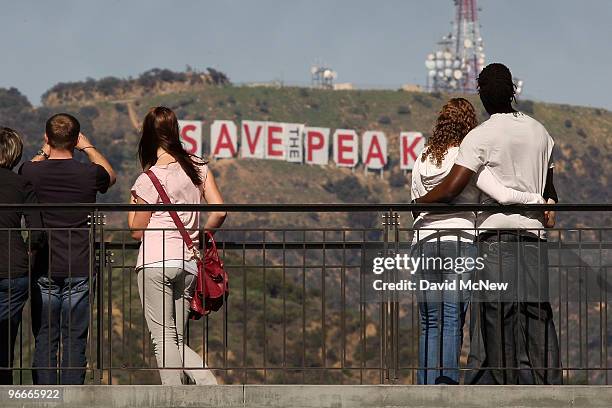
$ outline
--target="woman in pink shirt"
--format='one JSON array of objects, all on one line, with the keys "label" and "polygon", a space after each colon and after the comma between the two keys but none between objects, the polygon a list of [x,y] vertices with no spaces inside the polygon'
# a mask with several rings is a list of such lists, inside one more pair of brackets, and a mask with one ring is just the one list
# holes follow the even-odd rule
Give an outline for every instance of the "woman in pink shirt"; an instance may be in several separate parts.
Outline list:
[{"label": "woman in pink shirt", "polygon": [[[198,353],[187,346],[183,340],[184,329],[187,322],[190,302],[195,290],[197,265],[192,253],[185,244],[168,211],[131,211],[128,217],[128,223],[134,238],[142,241],[136,265],[138,288],[146,320],[151,334],[162,384],[167,385],[181,385],[183,372],[197,384],[216,384],[216,378],[206,367]],[[144,171],[151,170],[159,180],[173,204],[222,204],[223,200],[214,179],[205,161],[189,154],[185,151],[180,140],[178,120],[172,110],[164,107],[151,108],[143,121],[142,135],[138,149],[140,162]],[[159,195],[150,178],[144,172],[136,180],[131,190],[133,204],[151,204],[162,203]],[[197,248],[199,236],[199,212],[177,211],[179,216]],[[203,229],[213,232],[224,223],[226,212],[211,212]]]}]

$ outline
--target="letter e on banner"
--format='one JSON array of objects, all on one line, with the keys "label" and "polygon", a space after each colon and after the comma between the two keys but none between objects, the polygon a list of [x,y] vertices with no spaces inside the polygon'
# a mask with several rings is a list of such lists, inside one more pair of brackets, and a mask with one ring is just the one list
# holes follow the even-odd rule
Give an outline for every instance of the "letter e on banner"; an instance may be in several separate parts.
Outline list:
[{"label": "letter e on banner", "polygon": [[242,158],[258,158],[263,159],[265,152],[265,128],[266,130],[265,122],[250,121],[242,121],[241,134],[241,145],[240,149]]},{"label": "letter e on banner", "polygon": [[304,126],[303,124],[285,123],[283,126],[284,136],[284,140],[286,144],[286,160],[289,162],[299,163],[303,163],[303,134]]},{"label": "letter e on banner", "polygon": [[266,153],[265,157],[268,159],[279,160],[285,160],[285,151],[284,128],[282,123],[267,122],[266,127]]},{"label": "letter e on banner", "polygon": [[400,132],[400,168],[403,170],[411,170],[414,166],[414,164],[419,154],[424,149],[425,140],[421,132]]},{"label": "letter e on banner", "polygon": [[213,158],[230,158],[235,156],[237,152],[237,127],[233,121],[219,120],[215,120],[211,126],[211,150]]},{"label": "letter e on banner", "polygon": [[305,156],[305,162],[308,164],[327,165],[329,160],[329,142],[330,128],[322,128],[304,127],[304,134]]},{"label": "letter e on banner", "polygon": [[339,129],[335,131],[333,138],[333,155],[336,165],[342,167],[356,167],[358,160],[358,136],[354,130]]},{"label": "letter e on banner", "polygon": [[387,140],[385,134],[379,131],[367,131],[363,134],[362,141],[362,160],[366,169],[383,169],[387,163],[388,158],[387,151]]},{"label": "letter e on banner", "polygon": [[180,136],[184,149],[190,154],[201,157],[203,152],[202,127],[202,122],[200,121],[179,120]]}]

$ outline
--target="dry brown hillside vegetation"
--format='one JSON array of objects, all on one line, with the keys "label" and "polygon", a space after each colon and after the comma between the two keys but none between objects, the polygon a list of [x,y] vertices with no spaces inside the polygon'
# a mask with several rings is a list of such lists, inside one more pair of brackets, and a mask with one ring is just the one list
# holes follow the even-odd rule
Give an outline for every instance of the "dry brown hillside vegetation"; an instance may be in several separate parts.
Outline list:
[{"label": "dry brown hillside vegetation", "polygon": [[[211,122],[216,119],[226,119],[238,122],[244,119],[299,122],[315,126],[355,129],[359,132],[376,129],[384,131],[389,139],[390,162],[382,180],[376,173],[366,174],[360,166],[354,172],[332,166],[322,167],[261,160],[230,159],[214,161],[210,165],[217,175],[226,201],[232,203],[340,203],[409,202],[407,183],[410,179],[399,170],[398,140],[400,130],[418,130],[428,135],[440,108],[449,97],[448,95],[385,90],[332,91],[303,88],[256,88],[226,85],[209,86],[202,88],[184,85],[184,92],[166,93],[144,92],[142,96],[129,98],[120,102],[89,100],[85,102],[35,108],[15,89],[0,91],[0,123],[20,130],[27,140],[26,158],[38,147],[45,120],[52,112],[67,111],[75,114],[83,124],[83,129],[108,156],[120,175],[118,185],[102,200],[112,202],[123,202],[128,198],[129,188],[140,171],[136,158],[137,135],[128,112],[140,119],[151,105],[165,105],[175,110],[181,119],[203,120],[206,140]],[[610,201],[609,181],[612,137],[612,112],[605,109],[520,101],[518,108],[542,122],[556,141],[556,184],[562,203],[606,203]],[[600,225],[610,221],[577,214],[563,214],[559,220],[562,226]],[[341,221],[351,226],[369,226],[379,221],[363,214],[354,214]],[[296,217],[303,226],[330,216],[323,214],[302,214]],[[247,215],[232,218],[232,223],[261,224],[261,215]],[[480,120],[486,120],[486,115],[475,95],[468,95],[479,111]],[[48,91],[47,96],[59,93],[59,85]],[[283,218],[279,217],[273,224],[281,223]]]}]

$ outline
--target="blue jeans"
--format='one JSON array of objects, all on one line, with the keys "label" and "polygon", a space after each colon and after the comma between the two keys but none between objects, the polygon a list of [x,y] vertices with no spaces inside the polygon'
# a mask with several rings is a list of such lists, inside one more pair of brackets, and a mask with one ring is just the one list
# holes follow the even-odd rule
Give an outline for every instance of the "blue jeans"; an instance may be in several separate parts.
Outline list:
[{"label": "blue jeans", "polygon": [[[35,340],[35,349],[33,363],[33,384],[83,384],[86,370],[86,350],[89,322],[89,278],[84,277],[72,278],[56,278],[40,277],[34,286],[32,294],[32,323]],[[60,334],[62,341],[62,351],[59,381],[57,368]]]},{"label": "blue jeans", "polygon": [[[417,275],[418,279],[436,283],[455,282],[456,288],[439,290],[424,290],[418,292],[420,323],[419,352],[419,369],[417,373],[417,384],[459,384],[459,361],[463,338],[463,327],[470,296],[469,292],[465,290],[460,290],[459,281],[469,281],[473,268],[467,269],[461,273],[451,269],[444,269],[444,264],[441,270],[437,265],[427,269],[421,268]],[[421,256],[427,258],[450,258],[454,259],[470,257],[475,259],[477,255],[477,249],[474,244],[454,241],[441,241],[420,243],[413,248],[412,257]]]},{"label": "blue jeans", "polygon": [[0,384],[7,385],[11,385],[13,381],[12,369],[14,356],[14,347],[19,326],[22,320],[22,310],[28,298],[29,279],[27,277],[5,278],[0,278]]}]

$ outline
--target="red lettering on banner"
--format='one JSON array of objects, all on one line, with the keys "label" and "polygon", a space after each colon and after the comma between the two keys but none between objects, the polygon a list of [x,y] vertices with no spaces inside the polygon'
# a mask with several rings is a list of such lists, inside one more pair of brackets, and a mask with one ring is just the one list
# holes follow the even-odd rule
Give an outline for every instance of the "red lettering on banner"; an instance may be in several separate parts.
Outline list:
[{"label": "red lettering on banner", "polygon": [[[306,136],[307,140],[307,161],[310,162],[313,160],[313,151],[322,149],[324,146],[324,136],[322,133],[314,131],[308,131]],[[312,142],[316,139],[317,143]]]},{"label": "red lettering on banner", "polygon": [[380,163],[384,166],[386,163],[386,159],[382,153],[382,149],[379,143],[377,136],[373,136],[371,140],[370,145],[366,157],[365,164],[366,166],[371,163],[372,159],[379,159]]},{"label": "red lettering on banner", "polygon": [[[282,157],[284,152],[283,146],[283,142],[282,138],[273,137],[275,134],[283,132],[283,127],[274,125],[269,125],[267,135],[268,136],[267,141],[268,156],[277,157]],[[282,148],[279,150],[275,150],[273,146],[279,146]]]},{"label": "red lettering on banner", "polygon": [[420,137],[415,137],[410,145],[408,145],[408,137],[402,138],[402,148],[403,152],[402,159],[404,165],[408,165],[408,155],[410,155],[415,162],[417,158],[417,154],[414,150],[419,142],[421,141],[422,137],[418,136]]},{"label": "red lettering on banner", "polygon": [[338,164],[353,165],[354,163],[352,156],[345,158],[344,154],[346,153],[350,154],[353,153],[353,145],[345,145],[344,142],[347,141],[351,142],[354,140],[354,136],[350,134],[338,134],[337,138],[338,148]]},{"label": "red lettering on banner", "polygon": [[185,146],[185,150],[190,154],[195,154],[197,151],[197,141],[187,133],[197,130],[195,125],[187,125],[182,127],[181,132],[181,138],[183,142],[188,143],[189,146]]},{"label": "red lettering on banner", "polygon": [[259,141],[260,136],[262,128],[262,126],[258,125],[255,133],[254,140],[252,140],[250,132],[249,126],[243,126],[243,131],[244,129],[245,133],[250,154],[255,154],[255,149]]},{"label": "red lettering on banner", "polygon": [[234,143],[233,145],[227,126],[224,122],[221,126],[220,134],[213,154],[213,157],[217,155],[222,149],[229,149],[232,157],[236,154]]}]

